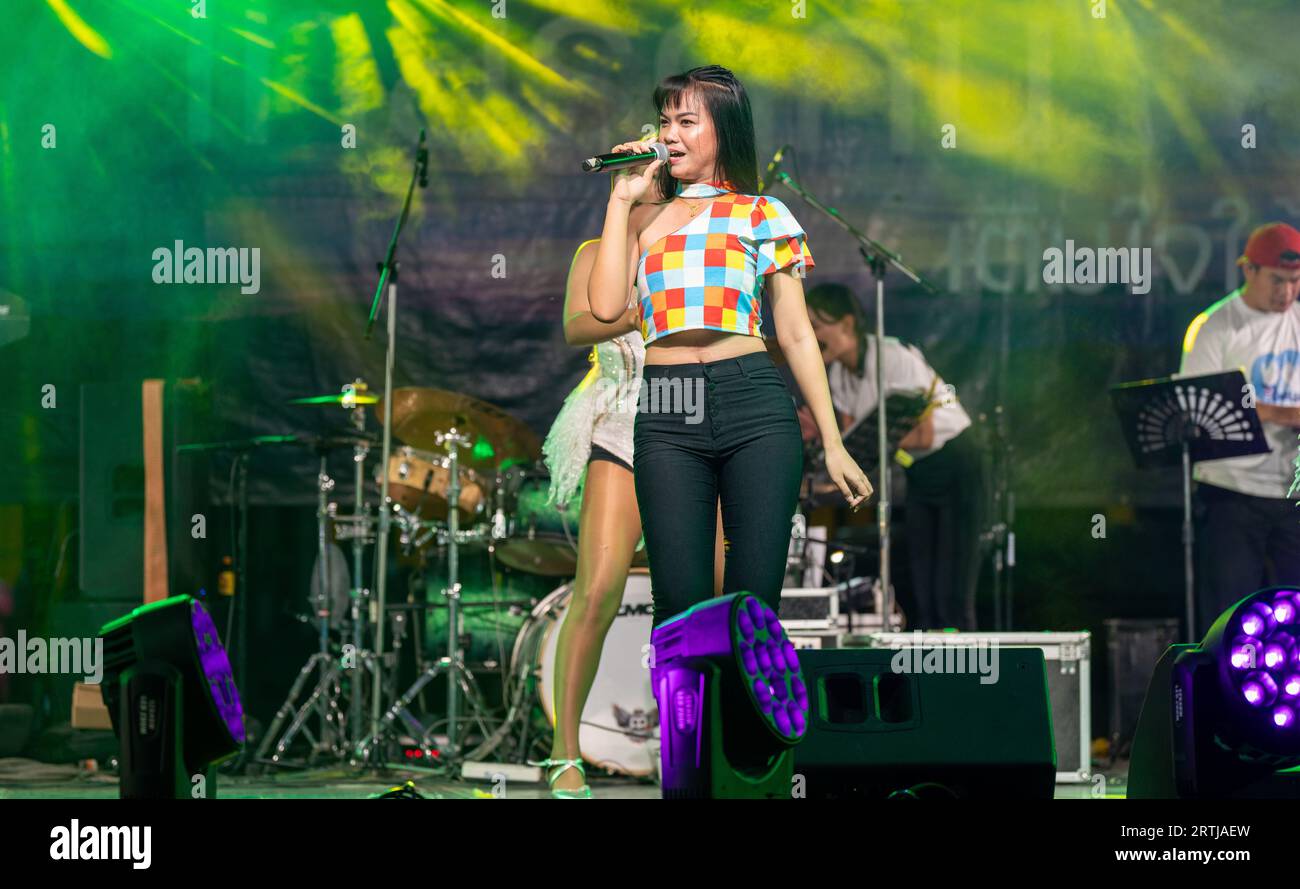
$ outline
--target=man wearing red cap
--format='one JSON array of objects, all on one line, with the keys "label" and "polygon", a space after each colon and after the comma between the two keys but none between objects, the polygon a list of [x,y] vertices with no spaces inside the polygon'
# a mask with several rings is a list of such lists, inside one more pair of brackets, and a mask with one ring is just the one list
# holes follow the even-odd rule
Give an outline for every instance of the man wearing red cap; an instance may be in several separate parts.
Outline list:
[{"label": "man wearing red cap", "polygon": [[1300,277],[1300,231],[1278,222],[1254,230],[1238,263],[1243,269],[1245,284],[1201,313],[1190,325],[1185,338],[1181,371],[1186,374],[1201,374],[1243,368],[1271,449],[1269,453],[1200,463],[1195,468],[1198,562],[1198,633],[1202,633],[1226,607],[1259,588],[1275,584],[1300,584],[1300,509],[1292,487],[1300,441]]}]

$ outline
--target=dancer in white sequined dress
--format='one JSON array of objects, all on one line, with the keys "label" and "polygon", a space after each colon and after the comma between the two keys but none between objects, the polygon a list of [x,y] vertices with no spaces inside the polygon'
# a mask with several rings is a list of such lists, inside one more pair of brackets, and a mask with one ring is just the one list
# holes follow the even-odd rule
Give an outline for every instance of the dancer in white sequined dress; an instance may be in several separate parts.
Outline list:
[{"label": "dancer in white sequined dress", "polygon": [[[578,247],[568,277],[563,318],[566,341],[575,346],[593,346],[591,371],[567,397],[542,446],[551,477],[550,501],[561,505],[580,493],[582,500],[578,539],[578,560],[573,596],[558,639],[554,693],[556,724],[551,756],[546,762],[554,796],[583,798],[590,795],[578,746],[579,721],[599,663],[603,643],[620,606],[628,573],[642,533],[632,470],[634,420],[645,352],[634,291],[629,293],[629,309],[617,323],[604,323],[591,315],[587,299],[587,285],[599,240],[590,240]],[[719,519],[715,565],[716,591],[722,589],[722,524]]]}]

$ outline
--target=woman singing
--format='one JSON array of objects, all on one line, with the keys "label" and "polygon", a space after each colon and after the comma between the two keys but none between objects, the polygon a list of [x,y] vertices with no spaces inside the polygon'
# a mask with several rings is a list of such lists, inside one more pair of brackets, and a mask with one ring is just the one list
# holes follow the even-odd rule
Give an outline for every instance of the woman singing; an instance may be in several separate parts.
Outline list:
[{"label": "woman singing", "polygon": [[[641,332],[647,347],[634,429],[635,487],[649,557],[656,626],[712,595],[718,499],[728,544],[723,592],[750,592],[777,609],[802,472],[801,432],[791,395],[766,349],[760,328],[760,307],[766,288],[780,346],[825,442],[828,475],[856,510],[872,493],[868,479],[842,446],[819,348],[806,311],[800,273],[814,265],[801,227],[781,201],[759,195],[752,115],[745,89],[728,69],[710,65],[663,79],[652,98],[659,115],[659,139],[671,152],[666,166],[658,159],[636,172],[623,167],[616,173],[589,285],[589,307],[595,319],[613,324],[626,315],[630,288],[637,287]],[[642,143],[617,144],[612,151],[644,151]]]},{"label": "woman singing", "polygon": [[[543,449],[551,477],[549,502],[562,506],[582,487],[578,540],[578,562],[567,612],[559,633],[553,691],[556,722],[550,758],[535,764],[548,769],[548,782],[555,798],[591,798],[579,747],[580,720],[595,677],[605,639],[618,612],[632,559],[642,533],[633,481],[633,420],[645,351],[634,294],[629,286],[626,312],[611,324],[593,318],[587,302],[588,282],[599,241],[582,243],[574,257],[567,282],[564,312],[564,335],[570,345],[593,346],[591,372],[567,397],[548,434]],[[722,590],[723,539],[720,526],[714,541],[715,591]]]}]

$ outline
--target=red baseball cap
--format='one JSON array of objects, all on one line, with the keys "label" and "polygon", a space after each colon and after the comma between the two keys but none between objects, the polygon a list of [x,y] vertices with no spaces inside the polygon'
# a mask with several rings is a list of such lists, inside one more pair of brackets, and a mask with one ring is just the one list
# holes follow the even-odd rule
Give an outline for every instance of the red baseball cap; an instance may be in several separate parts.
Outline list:
[{"label": "red baseball cap", "polygon": [[1238,263],[1249,262],[1257,266],[1290,269],[1300,268],[1300,231],[1285,223],[1271,223],[1256,228],[1250,235],[1244,250],[1243,256],[1239,258]]}]

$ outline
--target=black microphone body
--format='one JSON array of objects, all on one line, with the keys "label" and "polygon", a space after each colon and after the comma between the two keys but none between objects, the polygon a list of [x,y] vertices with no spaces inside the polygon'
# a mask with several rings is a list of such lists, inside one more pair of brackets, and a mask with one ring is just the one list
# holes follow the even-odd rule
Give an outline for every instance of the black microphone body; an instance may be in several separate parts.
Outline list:
[{"label": "black microphone body", "polygon": [[428,184],[428,150],[426,144],[426,134],[425,129],[421,128],[417,153],[417,162],[419,173],[419,178],[418,183],[420,188],[427,188]]},{"label": "black microphone body", "polygon": [[648,151],[640,153],[615,153],[603,154],[588,158],[582,162],[582,171],[587,172],[596,172],[605,169],[616,169],[627,166],[633,166],[647,164],[657,159],[667,161],[668,157],[668,148],[662,143],[656,142],[651,144]]}]

